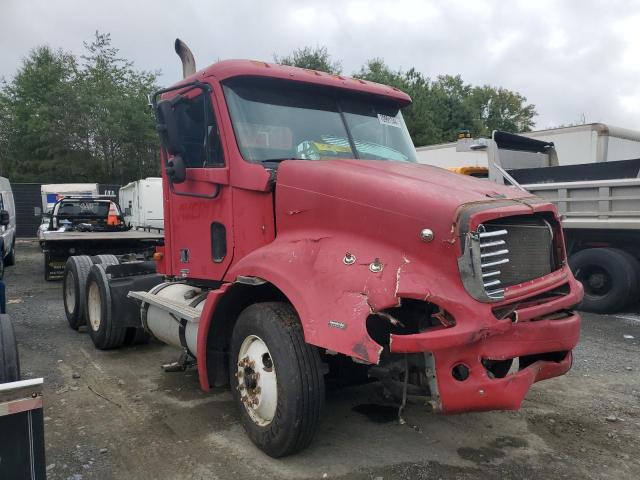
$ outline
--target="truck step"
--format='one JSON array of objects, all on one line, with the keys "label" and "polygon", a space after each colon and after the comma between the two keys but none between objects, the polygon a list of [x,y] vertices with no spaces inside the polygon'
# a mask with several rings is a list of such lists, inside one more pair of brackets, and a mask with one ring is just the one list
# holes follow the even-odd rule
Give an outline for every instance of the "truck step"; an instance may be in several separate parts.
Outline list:
[{"label": "truck step", "polygon": [[130,291],[127,296],[138,300],[166,311],[178,318],[187,320],[194,323],[199,322],[201,312],[195,308],[179,303],[167,299],[161,298],[156,295],[143,291]]}]

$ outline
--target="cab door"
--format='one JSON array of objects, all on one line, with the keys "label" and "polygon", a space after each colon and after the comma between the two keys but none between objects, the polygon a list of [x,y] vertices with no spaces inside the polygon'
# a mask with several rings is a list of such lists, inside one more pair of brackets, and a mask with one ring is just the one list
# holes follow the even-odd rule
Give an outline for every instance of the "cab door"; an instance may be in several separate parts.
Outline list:
[{"label": "cab door", "polygon": [[205,86],[183,93],[178,101],[173,100],[176,117],[182,141],[182,155],[186,168],[185,182],[171,183],[164,175],[164,188],[168,188],[168,195],[165,195],[165,213],[169,212],[170,222],[165,224],[165,232],[171,263],[171,270],[174,275],[193,279],[217,281],[222,279],[232,260],[233,250],[231,188],[229,184],[229,169],[226,161],[213,90]]}]

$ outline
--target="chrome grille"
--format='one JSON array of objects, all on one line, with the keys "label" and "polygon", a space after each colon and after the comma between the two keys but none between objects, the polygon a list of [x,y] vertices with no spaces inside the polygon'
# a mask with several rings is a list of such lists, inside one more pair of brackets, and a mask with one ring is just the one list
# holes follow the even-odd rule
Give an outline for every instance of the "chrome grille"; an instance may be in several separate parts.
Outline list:
[{"label": "chrome grille", "polygon": [[510,261],[508,257],[509,249],[505,248],[506,244],[505,239],[500,237],[507,237],[508,231],[504,229],[488,231],[484,225],[478,226],[478,233],[480,252],[480,261],[481,275],[484,289],[487,295],[493,299],[501,299],[504,292],[501,279],[497,277],[501,275],[501,266],[506,264]]},{"label": "chrome grille", "polygon": [[486,222],[478,227],[477,234],[479,241],[480,267],[483,286],[488,297],[495,299],[501,299],[504,292],[504,288],[538,278],[548,274],[556,269],[553,245],[553,230],[550,224],[544,218],[537,216],[514,216]]}]

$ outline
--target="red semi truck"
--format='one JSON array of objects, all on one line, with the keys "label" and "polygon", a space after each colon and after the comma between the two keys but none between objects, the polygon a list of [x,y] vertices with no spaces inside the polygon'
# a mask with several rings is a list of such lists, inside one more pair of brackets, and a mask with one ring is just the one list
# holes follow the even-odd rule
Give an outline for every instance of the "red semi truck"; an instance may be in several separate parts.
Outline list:
[{"label": "red semi truck", "polygon": [[300,451],[311,442],[323,409],[325,378],[341,371],[365,371],[404,401],[409,394],[427,398],[435,411],[445,413],[518,408],[533,383],[568,372],[579,336],[580,316],[572,309],[582,299],[582,288],[568,269],[559,218],[552,204],[520,190],[462,176],[416,162],[416,153],[400,112],[412,100],[396,88],[357,79],[257,61],[223,61],[196,72],[192,56],[184,44],[175,41],[186,77],[175,86],[159,91],[152,97],[162,143],[165,239],[154,255],[156,269],[147,262],[95,263],[86,257],[72,257],[67,263],[64,304],[73,327],[85,322],[97,348],[113,348],[149,334],[184,351],[177,367],[196,363],[201,389],[230,384],[244,426],[251,440],[272,457]]}]

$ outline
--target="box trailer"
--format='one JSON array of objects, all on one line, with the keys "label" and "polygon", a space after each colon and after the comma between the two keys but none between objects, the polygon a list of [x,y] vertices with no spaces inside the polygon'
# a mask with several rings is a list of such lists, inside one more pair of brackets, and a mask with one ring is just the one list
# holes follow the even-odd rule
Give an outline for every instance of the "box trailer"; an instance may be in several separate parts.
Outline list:
[{"label": "box trailer", "polygon": [[150,177],[132,182],[120,188],[119,193],[119,201],[120,205],[123,210],[125,222],[130,225],[135,229],[148,230],[162,230],[164,226],[162,187],[162,179],[159,177]]},{"label": "box trailer", "polygon": [[[546,142],[552,142],[559,161],[559,165],[568,165],[594,163],[640,158],[640,131],[617,127],[599,123],[557,128],[522,133],[518,135]],[[465,167],[479,167],[488,168],[486,151],[469,149],[468,145],[478,141],[479,139],[463,138],[455,142],[417,147],[418,162],[450,169]]]},{"label": "box trailer", "polygon": [[523,136],[547,142],[553,142],[561,165],[568,165],[594,163],[640,158],[640,131],[617,127],[601,123],[589,124],[549,129],[523,133]]},{"label": "box trailer", "polygon": [[64,196],[85,196],[90,197],[99,195],[98,183],[71,183],[69,184],[45,184],[41,185],[42,211],[44,213],[48,212],[54,205],[54,204]]}]

